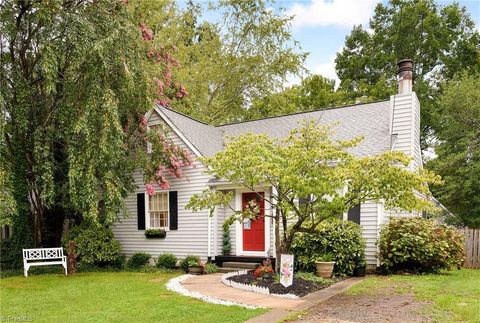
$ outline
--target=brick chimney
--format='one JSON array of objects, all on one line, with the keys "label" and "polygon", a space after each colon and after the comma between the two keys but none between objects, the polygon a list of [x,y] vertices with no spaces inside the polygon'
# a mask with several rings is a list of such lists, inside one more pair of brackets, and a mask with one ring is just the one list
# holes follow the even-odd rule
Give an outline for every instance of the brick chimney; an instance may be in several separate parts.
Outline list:
[{"label": "brick chimney", "polygon": [[408,93],[413,91],[413,61],[410,59],[405,59],[397,62],[398,68],[397,76],[398,88],[398,94]]}]

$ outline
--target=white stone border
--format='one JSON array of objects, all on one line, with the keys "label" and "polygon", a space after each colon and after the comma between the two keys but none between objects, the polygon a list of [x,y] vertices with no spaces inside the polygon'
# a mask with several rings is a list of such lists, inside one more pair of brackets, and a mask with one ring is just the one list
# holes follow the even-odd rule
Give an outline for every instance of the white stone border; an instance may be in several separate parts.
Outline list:
[{"label": "white stone border", "polygon": [[277,297],[292,299],[299,299],[298,295],[290,294],[275,294],[271,293],[267,287],[256,286],[251,284],[244,284],[232,281],[232,280],[227,279],[234,276],[247,274],[249,272],[246,270],[242,270],[238,271],[232,272],[222,275],[222,283],[226,285],[231,287],[261,294],[267,295],[271,295]]},{"label": "white stone border", "polygon": [[223,305],[228,306],[240,306],[249,309],[266,308],[261,306],[256,306],[224,300],[209,296],[207,296],[195,291],[191,291],[182,286],[182,282],[189,278],[194,277],[194,275],[186,274],[170,279],[166,285],[166,287],[168,290],[176,292],[182,295],[198,299],[208,303]]}]

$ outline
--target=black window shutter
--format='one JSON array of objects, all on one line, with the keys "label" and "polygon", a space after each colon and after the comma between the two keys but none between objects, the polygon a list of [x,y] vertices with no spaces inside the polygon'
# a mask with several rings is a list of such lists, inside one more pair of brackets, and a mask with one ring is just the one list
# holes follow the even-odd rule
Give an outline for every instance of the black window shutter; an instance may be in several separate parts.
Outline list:
[{"label": "black window shutter", "polygon": [[177,191],[170,191],[169,194],[169,226],[170,230],[177,230],[178,228],[178,204]]},{"label": "black window shutter", "polygon": [[138,193],[137,196],[137,222],[138,230],[145,230],[145,194],[143,193]]},{"label": "black window shutter", "polygon": [[357,204],[348,210],[348,220],[349,220],[355,223],[360,224],[360,204]]}]

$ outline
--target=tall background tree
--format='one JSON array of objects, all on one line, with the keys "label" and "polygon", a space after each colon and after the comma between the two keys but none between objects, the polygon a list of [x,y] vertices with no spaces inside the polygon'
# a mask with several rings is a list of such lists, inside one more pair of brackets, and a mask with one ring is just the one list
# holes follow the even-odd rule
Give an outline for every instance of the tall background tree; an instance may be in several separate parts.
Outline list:
[{"label": "tall background tree", "polygon": [[443,85],[444,93],[439,102],[439,107],[434,116],[437,125],[436,134],[435,151],[438,156],[426,165],[442,176],[446,185],[432,187],[433,191],[439,199],[456,217],[447,219],[454,224],[480,228],[480,77],[476,75],[469,75],[464,73]]},{"label": "tall background tree", "polygon": [[[95,1],[12,1],[3,1],[0,8],[0,44],[1,48],[0,89],[2,128],[1,151],[2,180],[7,179],[18,210],[12,217],[14,228],[12,240],[15,255],[22,246],[59,245],[64,217],[86,219],[104,226],[111,224],[123,208],[123,200],[133,188],[132,171],[137,167],[144,168],[146,181],[163,183],[163,171],[174,170],[189,162],[186,152],[172,148],[173,144],[163,136],[145,130],[144,113],[152,107],[153,101],[180,100],[187,96],[186,90],[172,75],[176,65],[169,47],[163,46],[145,22],[130,14],[124,2],[111,0]],[[147,159],[145,145],[147,138],[154,143],[152,157]]]},{"label": "tall background tree", "polygon": [[480,71],[480,34],[465,8],[455,4],[440,6],[432,0],[409,0],[405,1],[391,0],[387,4],[380,3],[376,6],[374,15],[371,19],[367,30],[361,25],[354,27],[351,33],[347,36],[343,50],[338,53],[335,61],[337,74],[341,81],[340,87],[347,92],[352,93],[360,100],[385,99],[396,92],[396,62],[402,59],[409,58],[414,61],[415,90],[422,104],[422,127],[424,135],[430,135],[435,129],[435,123],[432,117],[433,112],[438,108],[438,97],[441,92],[440,82],[452,79],[455,74],[462,71]]},{"label": "tall background tree", "polygon": [[[292,18],[284,15],[282,11],[278,12],[268,9],[269,3],[261,0],[222,0],[207,7],[189,2],[185,10],[181,10],[171,2],[129,1],[129,8],[137,15],[143,15],[151,28],[158,31],[163,44],[170,44],[178,49],[175,57],[182,63],[175,76],[187,87],[190,94],[188,98],[180,102],[172,103],[172,107],[191,116],[212,124],[217,124],[241,119],[253,100],[278,91],[286,80],[287,75],[297,75],[301,73],[305,56],[297,44],[292,38],[290,31],[290,22]],[[216,15],[222,18],[215,22],[209,22],[199,19],[204,14]]]}]

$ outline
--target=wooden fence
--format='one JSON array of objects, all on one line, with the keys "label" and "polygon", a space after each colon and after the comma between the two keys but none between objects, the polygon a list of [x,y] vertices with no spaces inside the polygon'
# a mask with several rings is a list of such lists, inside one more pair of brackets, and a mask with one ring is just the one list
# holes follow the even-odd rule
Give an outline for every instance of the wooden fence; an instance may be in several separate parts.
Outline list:
[{"label": "wooden fence", "polygon": [[466,259],[463,267],[472,268],[480,268],[480,229],[473,229],[465,228],[457,230],[461,233],[465,235],[465,247]]}]

